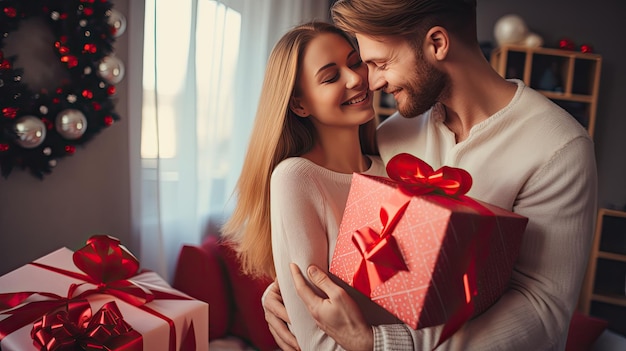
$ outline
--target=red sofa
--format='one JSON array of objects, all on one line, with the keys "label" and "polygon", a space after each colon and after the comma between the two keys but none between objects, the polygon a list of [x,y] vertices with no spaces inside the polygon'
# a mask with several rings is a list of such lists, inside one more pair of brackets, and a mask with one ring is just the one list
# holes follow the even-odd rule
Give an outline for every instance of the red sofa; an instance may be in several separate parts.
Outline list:
[{"label": "red sofa", "polygon": [[216,236],[208,236],[200,246],[186,245],[182,247],[179,255],[173,282],[173,287],[209,304],[209,341],[233,337],[240,339],[250,347],[262,351],[279,349],[270,332],[264,317],[264,313],[261,303],[261,297],[270,280],[255,280],[242,274],[234,251],[229,246],[222,244]]}]

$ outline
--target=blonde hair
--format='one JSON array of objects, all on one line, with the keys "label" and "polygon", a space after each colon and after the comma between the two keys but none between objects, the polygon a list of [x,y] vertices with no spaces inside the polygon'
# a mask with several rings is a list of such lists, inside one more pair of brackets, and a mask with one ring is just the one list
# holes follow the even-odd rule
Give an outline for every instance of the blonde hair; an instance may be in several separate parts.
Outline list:
[{"label": "blonde hair", "polygon": [[[323,33],[334,33],[343,37],[354,47],[354,42],[347,35],[332,24],[321,22],[310,22],[295,27],[283,36],[274,47],[269,57],[255,120],[243,168],[236,186],[237,203],[233,213],[222,229],[222,236],[232,243],[241,262],[243,272],[256,277],[275,277],[275,269],[272,256],[270,216],[270,177],[275,167],[285,158],[303,155],[312,148],[316,139],[316,131],[309,119],[297,117],[289,108],[290,99],[295,91],[303,54],[307,46],[314,38]],[[362,152],[368,154],[378,154],[375,139],[376,120],[372,120],[360,126],[361,146]]]}]

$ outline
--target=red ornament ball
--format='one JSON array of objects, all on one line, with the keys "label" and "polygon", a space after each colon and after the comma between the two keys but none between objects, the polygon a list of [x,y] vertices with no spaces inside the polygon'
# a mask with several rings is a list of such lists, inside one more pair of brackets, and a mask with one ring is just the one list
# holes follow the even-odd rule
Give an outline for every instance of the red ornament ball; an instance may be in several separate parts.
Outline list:
[{"label": "red ornament ball", "polygon": [[574,46],[574,42],[569,39],[565,38],[564,38],[559,41],[559,46],[561,49],[568,50],[574,50],[575,44]]},{"label": "red ornament ball", "polygon": [[587,44],[583,44],[582,46],[581,44],[580,51],[583,53],[592,53],[593,51],[593,50],[592,46]]}]

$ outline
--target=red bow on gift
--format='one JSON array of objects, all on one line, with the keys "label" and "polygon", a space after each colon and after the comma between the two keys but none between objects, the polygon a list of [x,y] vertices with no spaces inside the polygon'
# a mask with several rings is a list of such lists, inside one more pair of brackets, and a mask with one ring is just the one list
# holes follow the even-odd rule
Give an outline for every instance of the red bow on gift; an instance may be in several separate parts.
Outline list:
[{"label": "red bow on gift", "polygon": [[412,155],[406,153],[402,153],[393,157],[388,163],[386,169],[389,177],[397,182],[400,187],[414,196],[432,193],[456,197],[467,193],[470,189],[472,185],[472,179],[469,173],[463,169],[444,166],[436,171],[428,164],[422,160]]},{"label": "red bow on gift", "polygon": [[105,304],[93,315],[88,300],[78,300],[68,303],[63,307],[50,312],[34,323],[31,333],[34,343],[42,351],[72,351],[80,349],[86,350],[125,351],[141,351],[143,347],[143,340],[141,334],[136,331],[123,319],[122,315],[114,301]]},{"label": "red bow on gift", "polygon": [[471,174],[462,169],[445,166],[436,171],[427,163],[416,157],[406,153],[402,153],[393,157],[387,164],[387,172],[390,178],[397,183],[399,191],[393,193],[389,200],[381,205],[380,218],[383,227],[380,233],[368,226],[357,230],[353,235],[352,239],[363,258],[353,277],[354,287],[369,297],[373,289],[384,283],[399,271],[408,270],[394,237],[391,235],[397,223],[402,217],[412,197],[431,193],[455,197],[463,195],[471,188],[472,182]]},{"label": "red bow on gift", "polygon": [[96,288],[84,291],[75,296],[76,291],[83,284],[72,284],[69,289],[68,298],[83,298],[96,293],[112,295],[135,306],[141,306],[156,299],[188,299],[186,297],[159,290],[152,290],[130,279],[138,273],[139,261],[122,245],[118,239],[107,235],[94,235],[88,239],[86,245],[73,254],[73,261],[78,268],[86,274],[81,274],[34,262],[30,264],[96,285]]}]

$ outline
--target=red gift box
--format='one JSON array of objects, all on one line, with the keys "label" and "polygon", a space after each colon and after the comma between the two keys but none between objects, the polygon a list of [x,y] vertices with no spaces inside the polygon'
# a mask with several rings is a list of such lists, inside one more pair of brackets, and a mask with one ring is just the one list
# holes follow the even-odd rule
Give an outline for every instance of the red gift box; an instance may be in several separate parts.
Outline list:
[{"label": "red gift box", "polygon": [[[106,347],[110,343],[117,345],[113,350],[208,350],[208,305],[172,288],[153,271],[138,272],[138,261],[114,238],[106,236],[94,236],[88,241],[88,245],[76,252],[62,248],[0,277],[0,345],[3,351],[20,350],[40,350],[41,342],[51,343],[92,342],[101,341]],[[111,338],[104,338],[102,332],[111,333]],[[86,320],[87,311],[95,317]],[[142,343],[134,342],[138,333]],[[132,346],[122,349],[121,342]],[[80,319],[71,317],[78,312]],[[76,324],[79,319],[84,325]],[[66,330],[59,334],[61,328]],[[111,321],[103,324],[106,319]]]},{"label": "red gift box", "polygon": [[408,154],[401,154],[391,159],[386,169],[390,178],[354,174],[329,271],[358,290],[414,329],[445,324],[441,342],[467,321],[491,306],[507,288],[514,264],[517,258],[528,219],[498,207],[478,201],[464,195],[471,186],[471,177],[462,169],[445,167],[435,172],[428,164]]}]

